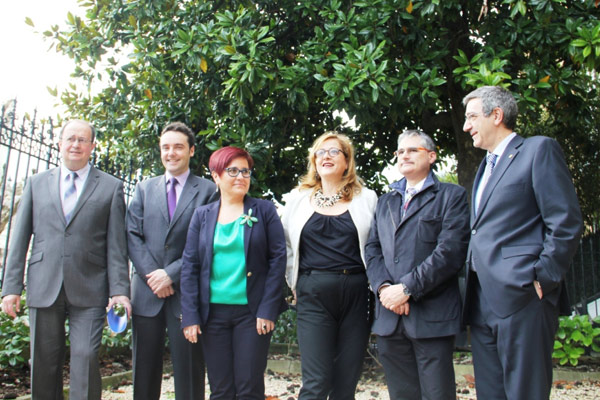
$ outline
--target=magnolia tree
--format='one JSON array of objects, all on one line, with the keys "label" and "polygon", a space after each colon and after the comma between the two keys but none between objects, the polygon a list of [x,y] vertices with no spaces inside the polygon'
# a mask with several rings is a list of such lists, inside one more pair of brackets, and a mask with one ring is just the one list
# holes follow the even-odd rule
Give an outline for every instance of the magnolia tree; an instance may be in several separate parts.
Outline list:
[{"label": "magnolia tree", "polygon": [[[278,197],[293,187],[304,170],[311,140],[328,129],[340,129],[350,135],[357,148],[358,169],[368,185],[380,190],[385,182],[380,172],[392,158],[397,136],[404,128],[421,128],[435,138],[440,154],[456,157],[458,181],[469,190],[483,153],[473,148],[470,137],[462,131],[465,110],[460,101],[466,93],[481,85],[503,85],[516,95],[521,112],[517,130],[524,135],[542,134],[555,137],[564,148],[587,219],[593,220],[598,201],[599,106],[596,70],[600,64],[600,11],[596,0],[424,0],[312,1],[80,0],[83,16],[69,14],[66,26],[52,26],[46,33],[56,50],[72,57],[76,63],[72,88],[58,94],[73,116],[85,117],[98,125],[104,150],[117,160],[147,160],[145,174],[158,166],[157,134],[168,121],[183,120],[199,133],[194,168],[201,174],[212,150],[228,144],[246,147],[256,159],[254,193],[271,193]],[[335,112],[344,111],[354,124],[346,124]]]}]

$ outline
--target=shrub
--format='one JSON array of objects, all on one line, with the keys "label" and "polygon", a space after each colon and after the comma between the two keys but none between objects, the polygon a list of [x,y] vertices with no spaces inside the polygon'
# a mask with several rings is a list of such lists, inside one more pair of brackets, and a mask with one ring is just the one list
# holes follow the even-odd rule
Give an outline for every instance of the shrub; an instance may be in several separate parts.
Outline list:
[{"label": "shrub", "polygon": [[28,314],[24,296],[21,299],[21,313],[14,320],[6,314],[0,312],[0,332],[3,332],[0,336],[0,371],[10,367],[17,368],[21,368],[28,365],[30,342],[29,333]]},{"label": "shrub", "polygon": [[288,346],[295,345],[297,344],[297,333],[296,310],[292,309],[288,309],[280,315],[276,323],[271,342],[275,343],[279,343],[288,344]]},{"label": "shrub", "polygon": [[600,317],[592,321],[588,315],[580,315],[576,316],[562,317],[559,320],[559,326],[554,344],[554,351],[552,357],[558,361],[561,366],[569,363],[574,366],[578,365],[580,357],[588,351],[600,352],[600,327],[597,326],[600,324]]},{"label": "shrub", "polygon": [[[29,320],[28,309],[25,303],[25,296],[21,297],[21,312],[14,320],[5,313],[0,312],[0,370],[4,370],[8,368],[24,368],[29,366],[30,343],[29,330]],[[128,351],[131,347],[131,329],[128,329],[124,332],[120,334],[115,334],[105,325],[102,338],[102,346],[100,350],[100,355],[110,352],[117,351]],[[68,321],[65,328],[67,336],[66,341],[68,347]]]},{"label": "shrub", "polygon": [[120,352],[132,348],[132,336],[131,323],[130,321],[126,330],[118,334],[111,331],[107,324],[103,329],[102,340],[101,342],[102,346],[100,350],[100,358],[104,354],[113,352],[114,351]]}]

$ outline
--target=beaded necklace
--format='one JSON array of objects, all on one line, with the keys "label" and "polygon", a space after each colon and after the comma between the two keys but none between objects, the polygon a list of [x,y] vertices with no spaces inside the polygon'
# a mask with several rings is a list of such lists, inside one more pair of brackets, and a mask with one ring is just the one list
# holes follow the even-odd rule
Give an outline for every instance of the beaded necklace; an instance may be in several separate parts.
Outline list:
[{"label": "beaded necklace", "polygon": [[320,188],[318,189],[314,195],[315,203],[319,208],[331,207],[335,205],[342,197],[342,192],[341,190],[331,196],[325,196]]}]

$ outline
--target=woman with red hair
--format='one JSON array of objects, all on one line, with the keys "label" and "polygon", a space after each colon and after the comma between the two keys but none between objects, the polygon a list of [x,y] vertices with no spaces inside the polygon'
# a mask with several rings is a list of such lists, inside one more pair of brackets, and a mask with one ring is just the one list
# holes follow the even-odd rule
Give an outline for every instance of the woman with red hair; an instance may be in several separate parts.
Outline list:
[{"label": "woman with red hair", "polygon": [[190,224],[183,259],[181,278],[182,325],[185,337],[194,344],[201,334],[212,399],[264,399],[264,376],[270,339],[278,316],[285,308],[282,289],[286,260],[286,248],[282,225],[272,202],[247,196],[253,164],[252,158],[245,150],[234,147],[224,147],[213,153],[209,161],[209,169],[221,195],[219,201],[197,208]]}]

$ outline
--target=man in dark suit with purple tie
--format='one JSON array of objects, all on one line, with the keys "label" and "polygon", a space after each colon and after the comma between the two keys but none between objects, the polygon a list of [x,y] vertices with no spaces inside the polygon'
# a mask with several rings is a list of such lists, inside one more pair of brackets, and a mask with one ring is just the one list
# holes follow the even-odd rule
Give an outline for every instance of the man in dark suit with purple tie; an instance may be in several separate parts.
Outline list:
[{"label": "man in dark suit with purple tie", "polygon": [[471,207],[471,237],[467,259],[467,289],[463,321],[470,325],[477,394],[481,399],[549,399],[552,380],[552,353],[555,333],[558,325],[559,305],[565,296],[564,277],[578,244],[582,230],[582,218],[573,184],[562,151],[555,140],[540,136],[525,139],[514,132],[517,116],[517,103],[510,92],[500,87],[484,86],[468,94],[462,102],[466,106],[464,131],[471,135],[475,147],[486,150],[487,154],[478,171],[474,182]]},{"label": "man in dark suit with purple tie", "polygon": [[161,390],[165,329],[168,335],[175,382],[175,395],[177,399],[203,400],[205,383],[204,360],[200,344],[189,343],[183,335],[180,324],[181,313],[180,296],[180,276],[183,252],[189,224],[195,209],[217,198],[215,184],[190,172],[189,164],[194,152],[195,135],[191,129],[181,122],[174,122],[164,127],[160,140],[161,159],[165,169],[165,174],[144,181],[138,184],[127,214],[127,238],[129,253],[134,269],[132,280],[133,332],[133,369],[134,399],[147,400],[159,399]]}]

